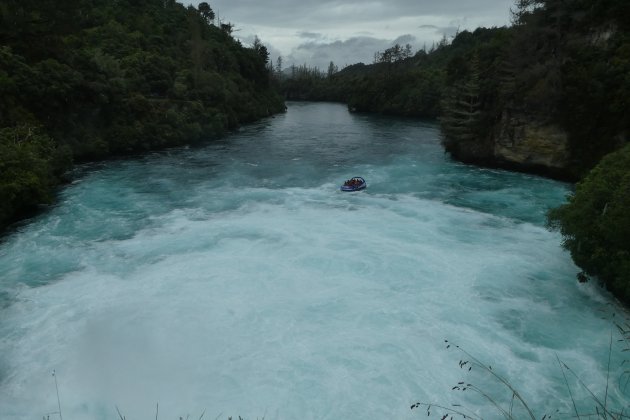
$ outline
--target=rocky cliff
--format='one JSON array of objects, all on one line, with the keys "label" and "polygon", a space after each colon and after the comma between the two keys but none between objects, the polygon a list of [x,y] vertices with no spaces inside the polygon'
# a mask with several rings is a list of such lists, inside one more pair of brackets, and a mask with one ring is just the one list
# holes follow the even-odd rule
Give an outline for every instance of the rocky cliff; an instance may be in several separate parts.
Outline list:
[{"label": "rocky cliff", "polygon": [[542,175],[565,180],[575,180],[574,176],[569,168],[570,158],[568,135],[559,125],[539,120],[524,112],[512,109],[504,109],[500,119],[485,139],[472,139],[451,144],[447,150],[455,159],[485,166],[503,168],[517,171]]},{"label": "rocky cliff", "polygon": [[539,121],[522,113],[505,109],[494,133],[493,152],[493,158],[501,165],[518,167],[522,170],[559,177],[569,177],[568,169],[570,157],[568,135],[559,125]]}]

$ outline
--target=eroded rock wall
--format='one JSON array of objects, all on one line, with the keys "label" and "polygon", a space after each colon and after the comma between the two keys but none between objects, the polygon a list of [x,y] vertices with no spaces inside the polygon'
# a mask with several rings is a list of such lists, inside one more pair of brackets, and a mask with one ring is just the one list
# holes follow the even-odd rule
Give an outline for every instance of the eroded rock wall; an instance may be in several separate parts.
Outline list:
[{"label": "eroded rock wall", "polygon": [[570,168],[570,155],[568,135],[566,131],[556,124],[538,119],[524,112],[506,109],[499,120],[486,138],[461,141],[451,144],[445,145],[446,149],[454,158],[463,162],[536,174],[554,178],[574,181],[575,177]]},{"label": "eroded rock wall", "polygon": [[530,167],[542,169],[547,168],[551,171],[556,172],[567,170],[570,157],[568,135],[560,126],[552,123],[542,122],[519,112],[505,110],[495,132],[493,146],[494,144],[493,156],[496,160],[505,162],[507,164],[521,165],[525,168]]}]

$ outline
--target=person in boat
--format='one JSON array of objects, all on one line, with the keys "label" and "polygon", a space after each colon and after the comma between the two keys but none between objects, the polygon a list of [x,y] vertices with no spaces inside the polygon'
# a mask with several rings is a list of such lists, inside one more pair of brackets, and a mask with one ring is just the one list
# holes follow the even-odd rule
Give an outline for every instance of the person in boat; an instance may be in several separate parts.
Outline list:
[{"label": "person in boat", "polygon": [[362,182],[360,179],[356,178],[353,178],[348,180],[347,180],[344,182],[344,186],[355,187],[361,186]]}]

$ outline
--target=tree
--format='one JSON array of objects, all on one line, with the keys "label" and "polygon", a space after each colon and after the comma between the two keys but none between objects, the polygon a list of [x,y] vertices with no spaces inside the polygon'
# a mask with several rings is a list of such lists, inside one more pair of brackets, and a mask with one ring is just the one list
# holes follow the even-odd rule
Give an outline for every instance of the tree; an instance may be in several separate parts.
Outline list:
[{"label": "tree", "polygon": [[543,6],[546,0],[517,0],[515,5],[517,9],[513,10],[510,10],[511,14],[512,24],[518,25],[526,23],[528,17],[532,15],[535,10]]},{"label": "tree", "polygon": [[456,147],[460,143],[477,139],[479,135],[479,127],[481,119],[480,84],[479,56],[475,53],[470,62],[470,70],[467,79],[462,83],[456,85],[446,97],[443,104],[442,115],[440,119],[443,137],[442,141],[448,151]]},{"label": "tree", "polygon": [[563,245],[570,253],[575,263],[588,275],[595,277],[620,299],[630,304],[630,228],[630,149],[630,145],[626,145],[623,149],[608,155],[580,182],[576,186],[575,193],[569,197],[568,203],[550,211],[548,215],[549,226],[560,231],[563,236]]},{"label": "tree", "polygon": [[214,11],[211,8],[207,2],[201,2],[198,6],[199,13],[200,13],[202,17],[206,20],[207,23],[211,23],[214,21],[215,15]]},{"label": "tree", "polygon": [[405,46],[403,53],[403,58],[405,59],[409,58],[413,56],[412,47],[408,42]]},{"label": "tree", "polygon": [[283,63],[282,56],[278,56],[277,60],[276,61],[276,66],[275,71],[279,78],[282,74],[282,65]]},{"label": "tree", "polygon": [[234,25],[231,23],[221,23],[220,27],[223,32],[229,35],[231,35],[234,29]]},{"label": "tree", "polygon": [[53,200],[52,187],[58,182],[58,178],[62,172],[68,169],[70,161],[68,150],[59,148],[56,144],[37,127],[26,125],[0,129],[0,183],[0,196],[4,198],[0,203],[0,226],[43,203],[49,203]]},{"label": "tree", "polygon": [[267,64],[269,60],[269,53],[266,47],[257,36],[255,36],[253,46],[254,51],[262,58],[264,63]]},{"label": "tree", "polygon": [[411,57],[412,55],[412,48],[410,44],[406,44],[403,48],[400,44],[396,43],[395,45],[389,48],[382,52],[379,51],[374,54],[374,63],[391,63],[401,61]]},{"label": "tree", "polygon": [[329,79],[332,78],[333,75],[338,72],[338,68],[334,63],[333,61],[330,61],[327,72],[327,75]]}]

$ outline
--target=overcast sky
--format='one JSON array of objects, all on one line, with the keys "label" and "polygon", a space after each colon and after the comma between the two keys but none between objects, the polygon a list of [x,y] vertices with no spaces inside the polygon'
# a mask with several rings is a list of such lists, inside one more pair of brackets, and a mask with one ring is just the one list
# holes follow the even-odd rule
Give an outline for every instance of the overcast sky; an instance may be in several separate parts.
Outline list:
[{"label": "overcast sky", "polygon": [[[236,25],[234,35],[247,46],[251,45],[256,34],[266,46],[274,62],[280,54],[285,68],[292,64],[316,66],[325,71],[331,60],[340,68],[359,62],[371,64],[375,52],[383,50],[395,44],[411,44],[414,52],[426,45],[427,49],[444,36],[451,37],[458,30],[509,25],[510,9],[515,0],[213,0],[207,2],[222,20]],[[199,1],[183,1],[183,3],[197,5]]]}]

